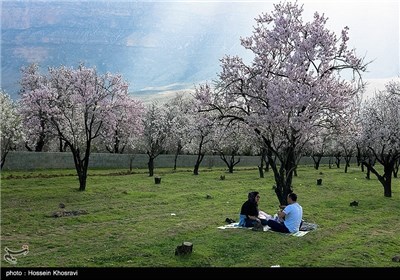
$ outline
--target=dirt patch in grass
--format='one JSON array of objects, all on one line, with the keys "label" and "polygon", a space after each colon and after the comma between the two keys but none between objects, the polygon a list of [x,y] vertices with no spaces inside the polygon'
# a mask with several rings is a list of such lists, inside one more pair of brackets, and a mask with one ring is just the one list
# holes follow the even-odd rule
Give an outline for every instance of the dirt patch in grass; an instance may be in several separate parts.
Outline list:
[{"label": "dirt patch in grass", "polygon": [[60,210],[52,213],[49,217],[55,217],[53,218],[64,217],[72,216],[85,215],[89,213],[85,210],[74,210],[68,211],[64,210]]}]

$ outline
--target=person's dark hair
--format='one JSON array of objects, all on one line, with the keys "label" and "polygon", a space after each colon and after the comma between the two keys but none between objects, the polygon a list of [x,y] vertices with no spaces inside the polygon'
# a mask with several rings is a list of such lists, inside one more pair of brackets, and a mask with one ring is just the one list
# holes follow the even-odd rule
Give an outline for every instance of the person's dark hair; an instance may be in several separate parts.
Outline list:
[{"label": "person's dark hair", "polygon": [[255,200],[256,196],[260,193],[256,191],[252,191],[254,192],[249,192],[248,196],[248,200],[255,202]]},{"label": "person's dark hair", "polygon": [[297,201],[297,195],[293,192],[289,193],[288,195],[293,201]]}]

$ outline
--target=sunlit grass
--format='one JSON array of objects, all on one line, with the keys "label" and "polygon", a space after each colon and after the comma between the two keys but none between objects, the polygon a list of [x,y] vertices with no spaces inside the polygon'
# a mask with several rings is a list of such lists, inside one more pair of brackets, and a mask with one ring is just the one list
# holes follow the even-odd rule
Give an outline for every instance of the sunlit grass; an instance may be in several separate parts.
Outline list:
[{"label": "sunlit grass", "polygon": [[[224,224],[227,217],[237,220],[241,204],[246,200],[248,191],[257,190],[261,193],[260,209],[273,214],[279,203],[272,187],[275,183],[271,172],[265,174],[265,178],[259,178],[258,169],[239,169],[230,174],[221,169],[200,169],[200,175],[194,177],[192,170],[182,169],[175,172],[169,169],[158,169],[156,174],[162,177],[162,183],[157,185],[144,169],[127,175],[125,170],[90,170],[86,191],[80,192],[74,170],[46,170],[27,172],[1,172],[1,248],[20,249],[23,244],[29,244],[29,255],[19,257],[15,267],[184,267],[269,267],[273,265],[284,267],[399,267],[399,263],[392,262],[392,257],[400,254],[400,236],[398,232],[400,225],[400,179],[393,179],[393,198],[383,197],[383,188],[374,176],[367,181],[364,174],[355,165],[346,173],[341,169],[322,166],[317,171],[311,166],[300,166],[293,183],[299,202],[304,208],[304,220],[318,224],[318,229],[302,237],[295,237],[269,232],[262,233],[249,230],[221,230],[216,227]],[[60,210],[59,203],[65,204],[65,211],[86,210],[89,214],[76,216],[53,218],[52,213]],[[190,256],[174,256],[175,248],[184,241],[191,241],[195,248]],[[350,207],[349,203],[354,200],[359,201],[359,207]],[[317,178],[324,179],[321,187],[316,184]],[[2,266],[7,267],[13,266],[2,259]],[[220,174],[225,174],[225,180],[220,179]]]}]

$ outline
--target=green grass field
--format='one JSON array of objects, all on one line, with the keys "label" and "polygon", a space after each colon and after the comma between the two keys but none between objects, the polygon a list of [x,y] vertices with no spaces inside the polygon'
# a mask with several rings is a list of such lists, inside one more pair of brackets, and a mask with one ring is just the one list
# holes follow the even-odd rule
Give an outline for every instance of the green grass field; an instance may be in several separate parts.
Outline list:
[{"label": "green grass field", "polygon": [[[272,188],[274,184],[272,172],[266,173],[264,178],[259,178],[257,169],[236,169],[232,175],[221,169],[201,169],[198,176],[192,175],[192,170],[182,169],[175,172],[169,169],[157,169],[156,174],[162,177],[161,184],[154,184],[154,177],[148,177],[147,170],[137,170],[132,174],[126,175],[124,170],[90,170],[86,191],[78,192],[79,184],[74,170],[44,170],[32,172],[1,172],[1,267],[224,267],[270,267],[277,264],[283,267],[400,267],[400,262],[392,262],[392,257],[400,254],[400,179],[393,179],[393,198],[383,197],[383,188],[373,174],[369,181],[358,168],[352,166],[346,174],[340,169],[323,166],[317,171],[311,166],[300,166],[293,183],[294,189],[303,208],[305,220],[318,224],[318,229],[302,237],[297,237],[271,232],[256,232],[244,229],[218,229],[228,217],[238,221],[238,213],[250,190],[260,191],[260,209],[271,214],[275,213],[279,203]],[[11,264],[4,260],[5,248],[20,250],[24,244],[29,245],[29,254],[17,256],[17,264]],[[52,218],[52,213],[60,210],[59,203],[65,203],[65,211],[88,211],[85,215]],[[184,241],[193,242],[193,254],[185,256],[175,256],[175,248]],[[359,201],[359,207],[350,207],[349,203],[354,200]],[[318,178],[323,178],[322,186],[315,185]],[[226,180],[219,180],[222,173],[226,175]]]}]

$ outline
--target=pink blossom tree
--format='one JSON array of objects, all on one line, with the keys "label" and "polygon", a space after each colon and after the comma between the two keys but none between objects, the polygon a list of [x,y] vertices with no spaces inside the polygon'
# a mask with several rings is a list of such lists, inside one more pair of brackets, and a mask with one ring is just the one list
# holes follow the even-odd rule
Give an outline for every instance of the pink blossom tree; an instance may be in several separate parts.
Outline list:
[{"label": "pink blossom tree", "polygon": [[137,146],[141,135],[143,131],[143,125],[142,121],[144,113],[144,106],[142,102],[133,98],[133,97],[127,94],[122,95],[120,94],[113,97],[114,101],[114,106],[113,110],[109,112],[109,116],[104,121],[98,141],[102,144],[100,145],[105,145],[107,151],[111,153],[123,153],[126,147],[133,149]]},{"label": "pink blossom tree", "polygon": [[11,99],[9,95],[2,90],[0,90],[0,135],[1,157],[0,168],[2,169],[5,163],[6,158],[10,150],[15,149],[19,141],[23,139],[24,135],[22,131],[22,124],[20,116],[17,110],[17,104]]},{"label": "pink blossom tree", "polygon": [[392,197],[392,174],[395,168],[396,164],[400,159],[400,98],[400,81],[394,81],[386,85],[386,90],[378,93],[375,97],[367,101],[363,109],[363,118],[362,137],[366,147],[370,150],[377,162],[383,166],[383,174],[380,173],[379,170],[368,161],[363,162],[366,167],[378,178],[384,189],[384,197]]},{"label": "pink blossom tree", "polygon": [[[268,156],[276,183],[276,194],[281,204],[285,204],[287,195],[292,189],[292,177],[303,148],[312,138],[319,134],[322,127],[330,127],[335,119],[341,116],[363,85],[360,81],[360,74],[366,67],[362,58],[357,57],[354,49],[347,48],[349,28],[345,27],[339,36],[326,28],[327,17],[316,12],[311,22],[304,22],[302,18],[303,7],[289,2],[274,5],[274,10],[270,13],[263,13],[257,18],[253,33],[250,37],[240,39],[243,46],[254,54],[254,60],[248,65],[239,56],[226,56],[220,60],[222,68],[215,88],[203,87],[196,97],[205,105],[203,110],[218,110],[220,117],[228,119],[232,122],[238,121],[246,124],[261,136],[269,152]],[[277,162],[272,161],[275,154]]]},{"label": "pink blossom tree", "polygon": [[89,161],[93,140],[100,136],[100,134],[105,125],[105,120],[112,123],[116,123],[115,119],[118,114],[115,110],[121,106],[121,100],[126,100],[128,93],[128,84],[123,79],[121,75],[108,73],[101,75],[93,68],[87,68],[82,64],[76,69],[63,66],[56,68],[49,68],[47,77],[40,87],[34,90],[30,96],[34,96],[35,100],[41,99],[40,104],[34,102],[30,102],[33,116],[30,124],[33,126],[40,126],[40,121],[43,119],[49,124],[51,132],[64,141],[72,153],[79,181],[79,190],[84,191],[86,187],[87,175]]}]

